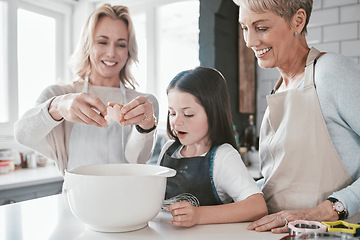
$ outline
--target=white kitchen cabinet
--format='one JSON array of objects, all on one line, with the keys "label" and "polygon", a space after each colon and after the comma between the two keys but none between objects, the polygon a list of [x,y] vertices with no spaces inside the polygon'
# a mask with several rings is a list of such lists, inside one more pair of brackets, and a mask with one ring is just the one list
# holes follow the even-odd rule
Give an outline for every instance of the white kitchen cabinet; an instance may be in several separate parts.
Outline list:
[{"label": "white kitchen cabinet", "polygon": [[19,202],[36,198],[48,196],[56,194],[61,193],[63,182],[63,178],[58,169],[54,165],[50,165],[50,166],[34,168],[32,169],[22,169],[12,172],[0,175],[0,205],[8,204],[10,203]]}]

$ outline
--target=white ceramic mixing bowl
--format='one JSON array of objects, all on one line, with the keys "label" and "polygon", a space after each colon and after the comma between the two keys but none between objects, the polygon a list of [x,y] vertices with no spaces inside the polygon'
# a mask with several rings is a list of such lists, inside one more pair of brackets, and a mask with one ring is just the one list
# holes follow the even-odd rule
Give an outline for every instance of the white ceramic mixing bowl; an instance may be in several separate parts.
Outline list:
[{"label": "white ceramic mixing bowl", "polygon": [[65,172],[65,180],[64,187],[71,210],[75,216],[89,228],[93,230],[105,232],[122,232],[136,230],[147,226],[148,222],[158,214],[162,206],[164,198],[166,186],[166,179],[175,175],[176,171],[162,166],[142,164],[105,164],[101,165],[96,165],[82,166]]}]

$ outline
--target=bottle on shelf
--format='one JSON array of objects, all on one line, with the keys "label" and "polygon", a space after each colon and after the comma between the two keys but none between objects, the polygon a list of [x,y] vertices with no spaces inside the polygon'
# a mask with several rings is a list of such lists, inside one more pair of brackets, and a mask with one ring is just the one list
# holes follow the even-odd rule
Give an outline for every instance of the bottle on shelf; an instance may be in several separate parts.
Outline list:
[{"label": "bottle on shelf", "polygon": [[244,131],[244,144],[248,151],[251,151],[256,150],[257,143],[257,139],[256,128],[254,124],[254,116],[252,115],[249,116],[248,125]]},{"label": "bottle on shelf", "polygon": [[235,124],[234,123],[233,128],[234,134],[237,148],[241,147],[240,146],[240,136],[238,130],[237,132],[237,128]]},{"label": "bottle on shelf", "polygon": [[239,152],[243,161],[245,166],[250,166],[248,159],[248,152],[246,147],[242,146],[239,147]]},{"label": "bottle on shelf", "polygon": [[248,166],[247,153],[247,148],[243,146],[243,141],[244,140],[240,139],[240,135],[237,129],[236,125],[233,125],[233,127],[235,138],[237,149],[238,150],[245,165],[246,166]]}]

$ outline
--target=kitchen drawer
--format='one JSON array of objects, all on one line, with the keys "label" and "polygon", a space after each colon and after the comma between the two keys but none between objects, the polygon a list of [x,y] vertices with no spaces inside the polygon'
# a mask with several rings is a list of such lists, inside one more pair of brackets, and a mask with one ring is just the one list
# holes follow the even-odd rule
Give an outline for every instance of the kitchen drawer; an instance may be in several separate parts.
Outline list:
[{"label": "kitchen drawer", "polygon": [[23,201],[52,195],[56,194],[61,193],[62,190],[63,180],[55,182],[54,182],[36,185],[31,186],[14,188],[10,189],[2,190],[0,192],[0,205],[1,205]]}]

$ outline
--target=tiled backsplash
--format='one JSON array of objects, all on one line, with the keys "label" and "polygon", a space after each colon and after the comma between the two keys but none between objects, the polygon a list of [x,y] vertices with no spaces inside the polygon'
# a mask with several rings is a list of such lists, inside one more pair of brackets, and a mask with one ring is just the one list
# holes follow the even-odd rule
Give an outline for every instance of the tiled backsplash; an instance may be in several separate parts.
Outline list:
[{"label": "tiled backsplash", "polygon": [[[310,47],[315,47],[321,51],[334,52],[342,54],[353,58],[356,63],[360,64],[360,0],[314,0],[314,7],[308,27],[307,41]],[[257,117],[257,121],[256,125],[259,131],[263,115],[267,106],[266,99],[266,95],[268,95],[278,79],[279,75],[278,71],[275,69],[263,69],[257,66]]]}]

